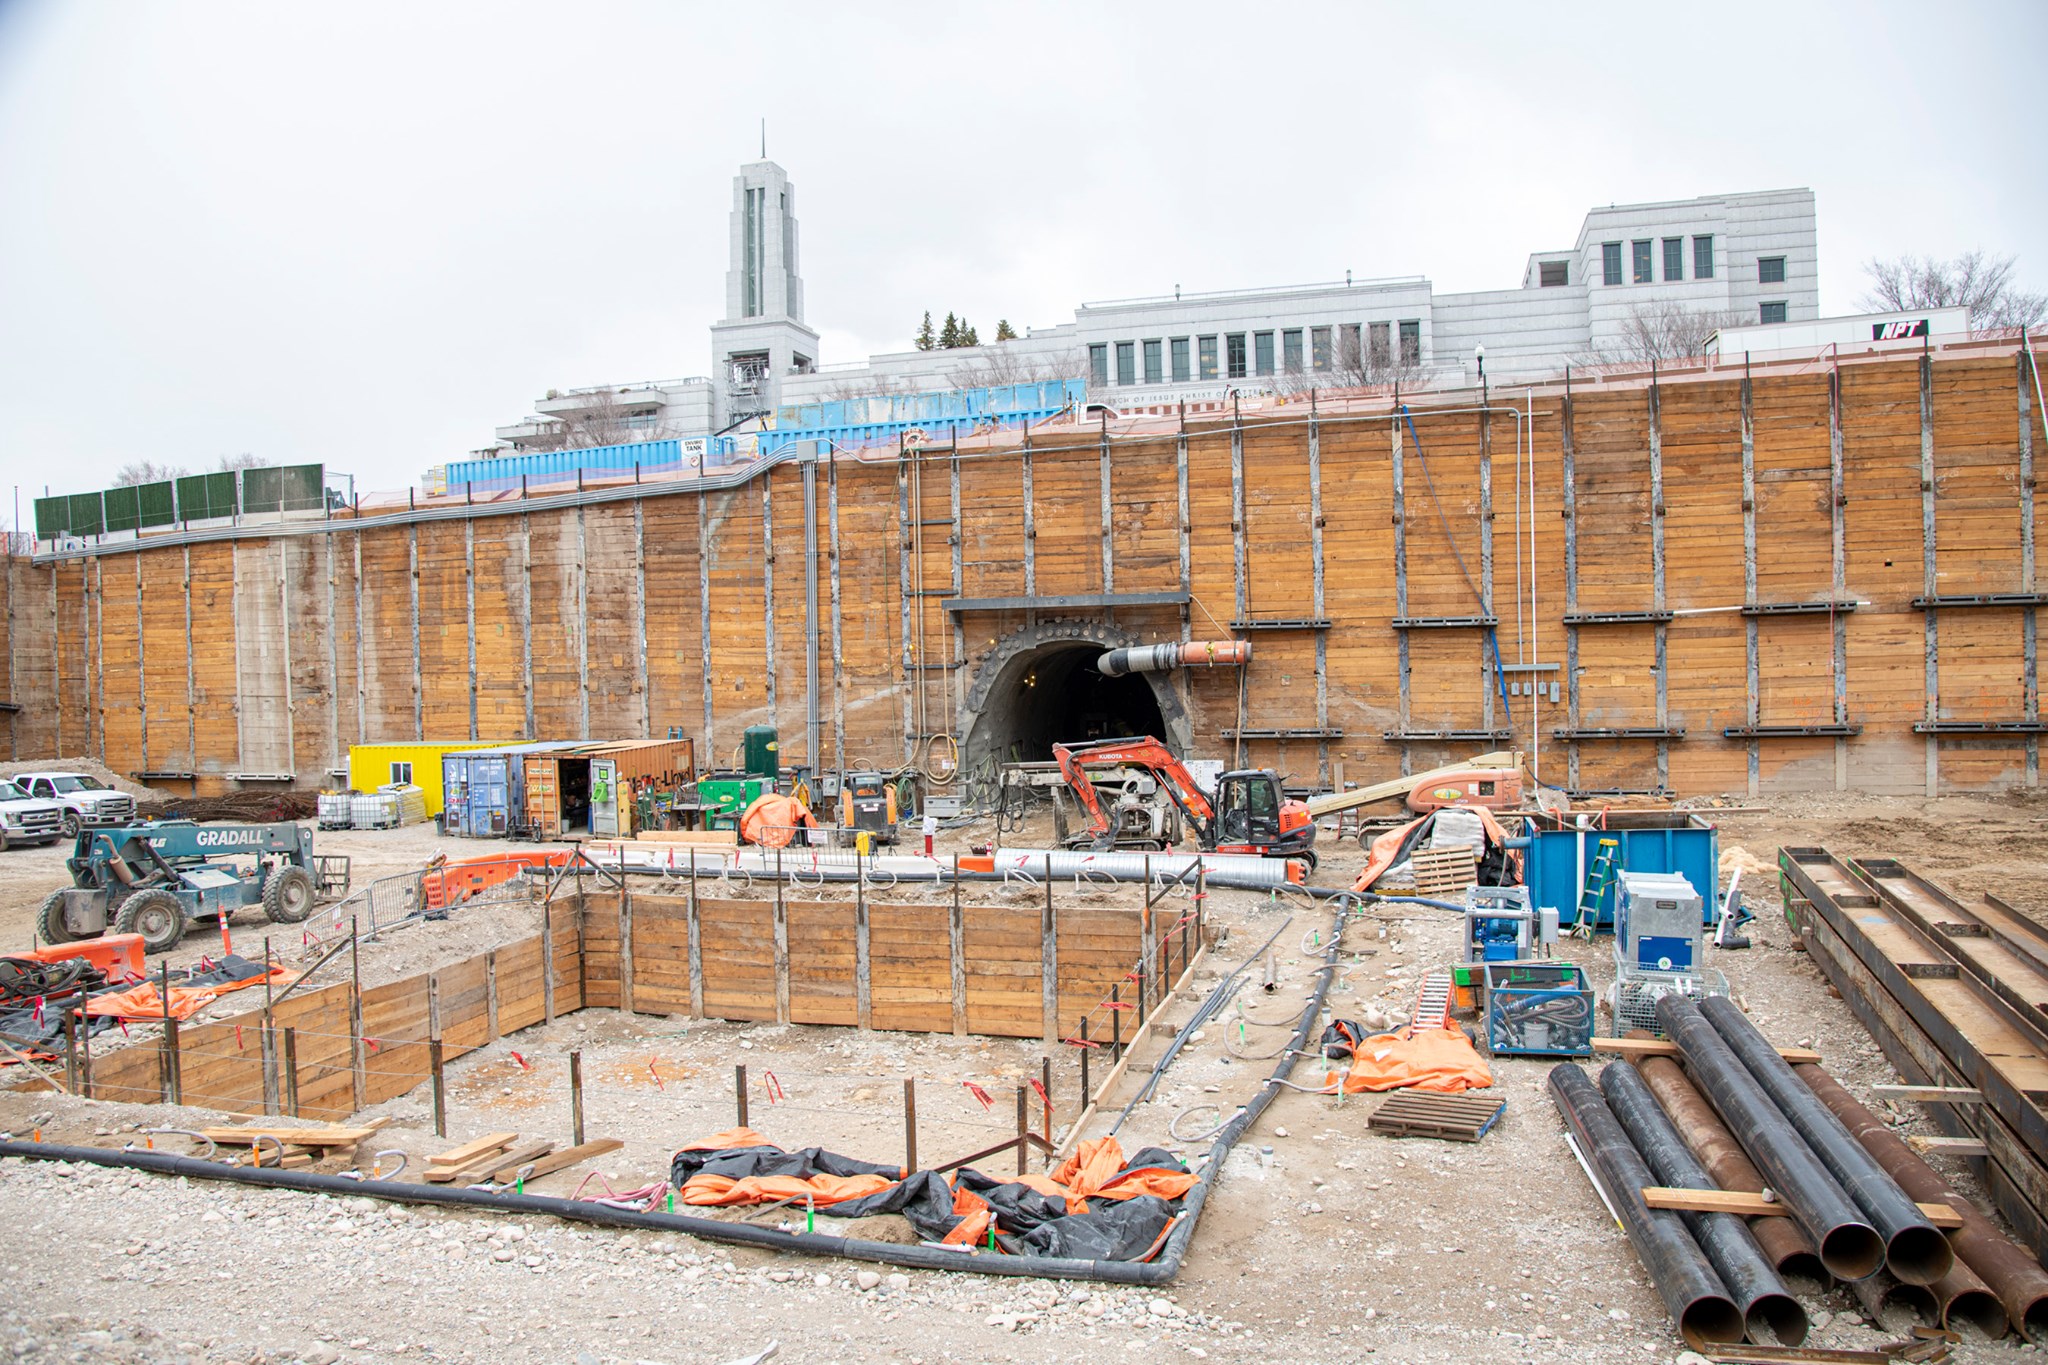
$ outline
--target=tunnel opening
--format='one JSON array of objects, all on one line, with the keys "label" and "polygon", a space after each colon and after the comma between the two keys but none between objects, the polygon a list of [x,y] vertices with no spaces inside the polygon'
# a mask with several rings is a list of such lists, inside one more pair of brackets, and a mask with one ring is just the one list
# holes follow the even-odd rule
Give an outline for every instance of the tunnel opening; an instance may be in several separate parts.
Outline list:
[{"label": "tunnel opening", "polygon": [[1095,666],[1105,647],[1097,641],[1067,641],[1048,644],[1011,658],[1000,668],[969,730],[968,761],[973,764],[991,756],[997,763],[1049,761],[1054,743],[1079,743],[1108,738],[1148,735],[1173,743],[1177,738],[1162,705],[1162,673],[1104,677]]}]

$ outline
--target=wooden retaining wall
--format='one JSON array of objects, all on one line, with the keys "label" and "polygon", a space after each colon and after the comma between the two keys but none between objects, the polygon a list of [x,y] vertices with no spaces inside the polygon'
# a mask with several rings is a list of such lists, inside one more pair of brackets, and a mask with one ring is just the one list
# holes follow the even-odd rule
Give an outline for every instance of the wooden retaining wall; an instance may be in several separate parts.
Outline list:
[{"label": "wooden retaining wall", "polygon": [[[1409,394],[1404,416],[1385,394],[1276,401],[1159,430],[1161,419],[947,441],[912,455],[770,467],[732,489],[674,481],[618,488],[583,506],[449,500],[361,527],[346,519],[182,544],[146,540],[6,566],[7,741],[15,758],[93,754],[120,772],[191,772],[202,791],[232,787],[231,772],[286,773],[314,788],[353,743],[470,736],[627,737],[687,729],[708,763],[759,721],[779,726],[785,762],[891,769],[974,718],[968,698],[1025,645],[1048,638],[1108,643],[1236,636],[1255,642],[1242,692],[1234,670],[1193,670],[1167,679],[1191,755],[1278,768],[1300,783],[1376,780],[1486,748],[1542,749],[1545,779],[1579,789],[1764,792],[1843,787],[1917,794],[2039,781],[2035,458],[2044,435],[2029,354],[2008,340],[1894,352],[1578,378],[1513,394]],[[816,617],[806,615],[805,478],[816,480]],[[819,641],[818,741],[807,736],[806,642]],[[1505,674],[1473,618],[1493,615]]]},{"label": "wooden retaining wall", "polygon": [[[182,1100],[195,1106],[247,1113],[283,1112],[290,1089],[281,1065],[282,1032],[294,1030],[299,1114],[331,1120],[408,1092],[430,1079],[429,1040],[439,1036],[448,1061],[519,1030],[589,1006],[663,1015],[1057,1040],[1068,1035],[1143,960],[1179,973],[1198,949],[1167,908],[1013,907],[731,899],[649,894],[629,889],[564,895],[549,904],[549,930],[465,961],[362,990],[359,1007],[349,981],[296,992],[276,1004],[267,1041],[261,999],[227,1019],[179,1028],[176,1067]],[[96,1054],[89,1062],[93,1098],[153,1103],[171,1094],[166,1046],[154,1040]],[[1156,966],[1146,998],[1159,999]]]}]

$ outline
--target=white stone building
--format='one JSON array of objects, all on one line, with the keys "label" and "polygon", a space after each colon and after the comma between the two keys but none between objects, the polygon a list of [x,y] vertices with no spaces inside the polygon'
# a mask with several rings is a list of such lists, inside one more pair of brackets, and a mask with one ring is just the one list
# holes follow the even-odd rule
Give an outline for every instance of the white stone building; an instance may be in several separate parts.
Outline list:
[{"label": "white stone building", "polygon": [[1230,392],[1396,380],[1417,385],[1471,382],[1481,369],[1495,381],[1552,377],[1566,366],[1628,358],[1629,337],[1646,320],[1674,309],[1711,314],[1717,327],[1811,322],[1819,317],[1814,195],[1802,188],[1592,209],[1570,248],[1533,252],[1517,288],[1442,295],[1421,275],[1080,304],[1071,322],[1029,330],[1016,340],[972,348],[884,353],[840,364],[821,364],[817,335],[804,321],[793,186],[781,166],[766,160],[744,165],[734,182],[725,318],[711,325],[713,377],[551,392],[532,416],[496,430],[500,451],[548,450],[570,442],[581,424],[613,440],[716,434],[757,413],[881,394],[933,392],[1058,379],[1087,379],[1089,402],[1122,411],[1220,404]]}]

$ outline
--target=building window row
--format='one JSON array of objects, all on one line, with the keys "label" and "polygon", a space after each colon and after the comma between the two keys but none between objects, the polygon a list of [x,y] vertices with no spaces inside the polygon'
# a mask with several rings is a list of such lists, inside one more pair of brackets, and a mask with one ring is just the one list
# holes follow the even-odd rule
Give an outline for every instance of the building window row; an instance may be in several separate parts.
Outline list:
[{"label": "building window row", "polygon": [[1421,319],[1318,326],[1089,344],[1089,381],[1096,386],[1150,384],[1275,376],[1280,373],[1329,372],[1342,366],[1384,369],[1392,362],[1397,337],[1401,365],[1421,364]]},{"label": "building window row", "polygon": [[[1633,284],[1655,283],[1660,246],[1663,282],[1677,282],[1686,279],[1685,237],[1680,236],[1657,239],[1635,239],[1628,243],[1608,242],[1602,244],[1602,277],[1604,285],[1613,286],[1624,284],[1624,244],[1629,248],[1628,263]],[[1714,278],[1714,237],[1710,234],[1692,236],[1692,278],[1701,280]]]}]

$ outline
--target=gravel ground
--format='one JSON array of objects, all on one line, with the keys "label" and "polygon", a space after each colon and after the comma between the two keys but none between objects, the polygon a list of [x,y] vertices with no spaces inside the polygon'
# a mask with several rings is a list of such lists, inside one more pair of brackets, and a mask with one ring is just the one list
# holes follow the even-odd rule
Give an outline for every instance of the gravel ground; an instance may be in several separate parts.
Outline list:
[{"label": "gravel ground", "polygon": [[[148,1362],[731,1362],[778,1340],[781,1361],[1064,1361],[1099,1357],[1249,1361],[1670,1361],[1680,1356],[1660,1300],[1563,1145],[1538,1061],[1499,1058],[1493,1067],[1507,1116],[1479,1145],[1370,1137],[1363,1126],[1376,1100],[1285,1093],[1229,1161],[1178,1282],[1165,1291],[1112,1289],[866,1266],[482,1214],[407,1210],[372,1203],[22,1162],[0,1162],[0,1358]],[[788,1104],[752,1107],[752,1123],[785,1147],[816,1143],[879,1161],[901,1156],[900,1078],[918,1076],[924,1155],[977,1140],[983,1117],[955,1081],[975,1078],[1002,1098],[1043,1052],[1036,1044],[663,1020],[594,1010],[486,1049],[452,1068],[450,1138],[434,1139],[424,1098],[404,1097],[376,1110],[393,1121],[376,1142],[423,1154],[496,1128],[566,1138],[560,1062],[572,1046],[586,1051],[591,1136],[620,1136],[627,1147],[597,1164],[618,1184],[658,1181],[676,1144],[729,1124],[733,1063],[777,1070]],[[2046,910],[2033,802],[1879,800],[1832,797],[1780,802],[1768,817],[1726,817],[1721,841],[1768,862],[1781,842],[1898,856],[1966,895],[1993,888],[2037,915]],[[1247,989],[1243,1034],[1228,1013],[1185,1049],[1154,1103],[1136,1109],[1120,1136],[1127,1146],[1173,1141],[1168,1126],[1190,1104],[1234,1105],[1254,1089],[1306,990],[1319,912],[1240,894],[1211,903],[1229,933],[1196,997],[1293,914],[1277,945],[1277,990]],[[1766,903],[1747,952],[1717,954],[1738,998],[1777,1042],[1815,1045],[1852,1093],[1895,1078]],[[1407,1008],[1421,972],[1454,954],[1453,917],[1391,912],[1350,930],[1348,967],[1331,998],[1338,1015]],[[162,1121],[167,1111],[18,1092],[0,1094],[0,1128],[43,1127],[49,1139],[118,1145],[123,1125]],[[411,963],[474,951],[478,938],[526,931],[495,911],[399,934],[376,952]],[[1845,1290],[1806,1296],[1817,1326],[1809,1345],[1868,1348],[1901,1333],[1873,1330]],[[416,857],[429,841],[404,833],[321,837],[322,848],[362,839],[366,857]],[[0,942],[20,904],[41,895],[16,883],[0,894]],[[1567,945],[1604,987],[1611,947]],[[2032,1347],[1965,1344],[1958,1361],[2006,1360]],[[1902,1132],[1934,1132],[1911,1105],[1890,1108]],[[1348,881],[1353,855],[1326,858],[1322,882]],[[550,1177],[536,1192],[568,1193],[581,1171]],[[1054,1094],[1076,1092],[1063,1066]]]}]

